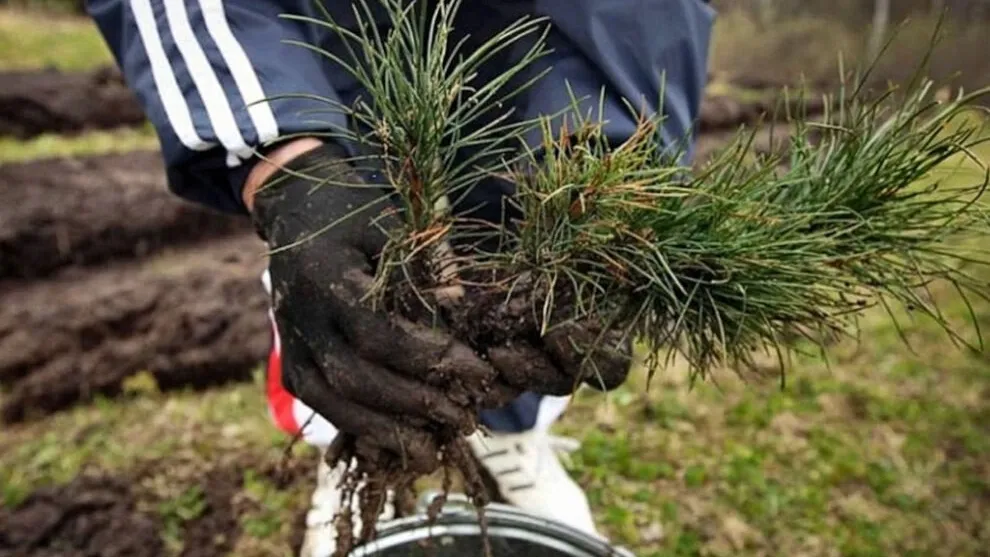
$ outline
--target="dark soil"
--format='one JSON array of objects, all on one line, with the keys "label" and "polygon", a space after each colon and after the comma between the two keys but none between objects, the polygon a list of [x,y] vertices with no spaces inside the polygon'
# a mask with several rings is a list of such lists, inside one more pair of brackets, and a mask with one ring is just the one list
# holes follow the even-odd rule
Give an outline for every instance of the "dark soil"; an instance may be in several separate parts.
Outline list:
[{"label": "dark soil", "polygon": [[6,71],[0,73],[0,136],[11,136],[21,139],[27,139],[43,133],[65,133],[139,125],[145,121],[145,116],[135,97],[126,86],[116,68],[107,67],[95,71],[66,73],[55,70]]},{"label": "dark soil", "polygon": [[0,306],[0,381],[9,389],[2,408],[3,421],[11,422],[58,410],[98,393],[114,395],[128,376],[149,369],[162,389],[213,385],[232,380],[248,379],[253,368],[263,360],[269,345],[270,333],[266,317],[267,301],[259,278],[264,265],[262,243],[251,235],[223,240],[149,260],[107,269],[70,269],[52,280],[18,285],[7,282]]},{"label": "dark soil", "polygon": [[136,499],[127,481],[109,477],[91,477],[81,476],[65,486],[38,490],[14,510],[0,507],[0,557],[157,557],[166,555],[156,520],[136,509]]},{"label": "dark soil", "polygon": [[[134,473],[125,476],[83,475],[64,485],[39,489],[14,508],[0,507],[0,557],[157,557],[169,554],[163,543],[163,517],[151,511],[143,512],[138,509],[155,508],[162,500],[142,487],[142,479],[165,471],[161,462],[148,462]],[[244,470],[264,468],[250,456],[223,464],[209,470],[195,481],[201,490],[205,504],[198,515],[182,523],[178,535],[183,543],[179,557],[220,557],[230,554],[240,535],[239,516],[247,509],[239,508],[238,495],[242,489]]]},{"label": "dark soil", "polygon": [[242,488],[243,470],[239,467],[216,469],[205,475],[201,484],[205,492],[206,507],[202,515],[185,524],[183,532],[183,550],[179,557],[221,557],[227,555],[232,549],[240,533],[239,523],[234,507],[234,499]]},{"label": "dark soil", "polygon": [[137,152],[126,154],[77,159],[58,159],[0,166],[0,278],[41,278],[67,265],[100,263],[109,259],[143,257],[169,246],[202,241],[218,236],[251,231],[247,218],[223,215],[178,198],[167,190],[161,157],[157,152]]},{"label": "dark soil", "polygon": [[789,113],[793,115],[799,110],[807,117],[823,113],[826,107],[824,98],[821,94],[809,93],[803,98],[784,98],[773,91],[768,93],[758,100],[744,102],[730,96],[719,95],[705,96],[700,108],[698,128],[701,133],[728,130],[746,124],[750,124],[761,120],[768,121],[785,119]]}]

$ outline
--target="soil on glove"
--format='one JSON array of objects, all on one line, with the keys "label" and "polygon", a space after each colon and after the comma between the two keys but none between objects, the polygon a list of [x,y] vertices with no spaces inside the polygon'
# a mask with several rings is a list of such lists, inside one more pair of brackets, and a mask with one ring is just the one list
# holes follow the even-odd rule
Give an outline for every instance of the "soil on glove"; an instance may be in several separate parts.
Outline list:
[{"label": "soil on glove", "polygon": [[70,269],[50,281],[6,285],[0,306],[0,382],[8,389],[1,412],[4,422],[14,422],[36,415],[57,411],[97,393],[112,395],[120,391],[123,380],[136,373],[148,369],[163,389],[214,385],[233,380],[249,380],[252,369],[265,358],[271,337],[266,314],[267,300],[259,278],[265,264],[263,244],[252,235],[226,239],[149,260],[107,269]]},{"label": "soil on glove", "polygon": [[83,476],[62,487],[38,490],[15,509],[0,508],[0,557],[157,557],[166,555],[155,518],[137,510],[135,497],[126,480],[109,477],[87,477]]},{"label": "soil on glove", "polygon": [[0,73],[0,136],[12,136],[19,139],[27,139],[43,133],[64,133],[140,125],[146,118],[134,95],[126,86],[117,68],[107,67],[87,72],[63,72],[56,70],[6,71]]},{"label": "soil on glove", "polygon": [[67,265],[100,263],[113,258],[122,259],[142,257],[159,251],[164,247],[204,241],[219,236],[251,233],[248,218],[221,214],[184,200],[167,191],[161,156],[158,152],[136,152],[126,154],[73,159],[53,159],[0,166],[0,280],[8,278],[41,278]]}]

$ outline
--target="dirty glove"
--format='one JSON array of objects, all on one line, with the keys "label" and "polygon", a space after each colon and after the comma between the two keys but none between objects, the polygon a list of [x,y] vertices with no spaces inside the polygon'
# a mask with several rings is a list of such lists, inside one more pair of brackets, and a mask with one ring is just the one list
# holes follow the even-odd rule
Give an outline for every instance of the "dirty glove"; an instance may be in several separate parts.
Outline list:
[{"label": "dirty glove", "polygon": [[609,331],[604,336],[600,335],[600,328],[589,324],[578,324],[570,323],[550,330],[538,343],[519,341],[492,348],[487,351],[487,357],[500,374],[500,381],[544,395],[563,396],[571,394],[582,383],[601,391],[610,391],[620,386],[626,379],[630,371],[632,359],[631,341],[624,338],[620,331]]},{"label": "dirty glove", "polygon": [[[484,355],[498,371],[500,380],[519,389],[546,395],[567,395],[583,384],[601,391],[610,391],[620,386],[628,377],[632,360],[632,343],[622,331],[612,329],[602,336],[600,324],[587,322],[566,322],[562,319],[541,338],[536,329],[524,334],[525,339],[517,338],[509,342],[484,349]],[[512,227],[524,217],[518,205],[509,200],[514,194],[515,186],[509,179],[499,176],[488,176],[475,190],[484,194],[475,197],[465,204],[477,212],[468,217],[498,222],[503,226]],[[532,322],[534,300],[525,294],[521,294],[494,310],[498,314],[497,321],[504,323]],[[483,251],[497,250],[504,242],[497,240],[475,244],[470,247]],[[587,351],[593,347],[595,352],[588,358]],[[493,195],[498,196],[497,202],[491,199]]]},{"label": "dirty glove", "polygon": [[[428,430],[442,424],[469,433],[475,423],[470,400],[462,399],[451,382],[458,377],[475,377],[486,382],[495,377],[495,371],[469,348],[441,332],[372,309],[362,300],[374,278],[376,260],[387,240],[386,231],[401,224],[390,196],[391,188],[366,181],[344,160],[345,154],[338,145],[326,144],[297,158],[259,190],[254,199],[253,222],[272,252],[270,263],[274,311],[282,345],[284,387],[343,432],[357,437],[364,447],[380,448],[398,455],[413,469],[427,474],[436,468],[437,449]],[[498,397],[510,398],[508,391]]]}]

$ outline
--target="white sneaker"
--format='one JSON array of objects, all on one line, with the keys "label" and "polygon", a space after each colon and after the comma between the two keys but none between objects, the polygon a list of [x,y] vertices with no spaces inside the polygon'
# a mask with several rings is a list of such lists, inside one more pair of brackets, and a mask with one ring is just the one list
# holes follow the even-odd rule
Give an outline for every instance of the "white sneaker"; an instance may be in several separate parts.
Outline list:
[{"label": "white sneaker", "polygon": [[602,538],[596,529],[588,501],[583,491],[569,475],[558,459],[552,443],[553,438],[544,432],[531,431],[517,434],[501,433],[483,436],[479,431],[467,437],[473,452],[495,481],[503,498],[512,505],[541,517],[562,523],[597,537]]},{"label": "white sneaker", "polygon": [[[334,522],[343,505],[340,484],[346,470],[344,463],[339,463],[332,469],[321,455],[317,473],[317,486],[312,496],[312,505],[306,516],[306,531],[299,557],[331,557],[337,549],[337,532]],[[390,492],[379,521],[395,518],[394,494]],[[352,519],[355,535],[359,535],[361,527],[360,513],[356,496],[352,502]]]}]

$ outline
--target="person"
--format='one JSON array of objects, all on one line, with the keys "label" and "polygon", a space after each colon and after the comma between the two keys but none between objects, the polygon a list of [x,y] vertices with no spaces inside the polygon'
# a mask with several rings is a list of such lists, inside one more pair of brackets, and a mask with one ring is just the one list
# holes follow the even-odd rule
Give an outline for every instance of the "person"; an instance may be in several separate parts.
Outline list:
[{"label": "person", "polygon": [[[273,247],[296,241],[357,207],[373,204],[373,194],[358,188],[311,188],[291,171],[317,167],[324,173],[359,173],[339,163],[354,153],[354,146],[318,135],[346,124],[341,113],[314,119],[311,110],[325,108],[298,94],[320,95],[347,104],[362,94],[353,76],[317,53],[290,42],[304,42],[335,53],[344,53],[342,40],[324,27],[279,17],[283,13],[322,17],[312,0],[87,0],[86,5],[158,135],[171,192],[220,211],[250,215],[262,237]],[[363,435],[429,469],[436,449],[414,424],[432,421],[458,425],[467,418],[421,377],[456,355],[465,370],[486,370],[498,364],[463,352],[467,347],[439,333],[414,334],[356,301],[367,282],[372,259],[384,240],[367,211],[293,249],[274,253],[262,280],[272,299],[273,344],[268,364],[267,394],[269,408],[277,426],[323,448],[341,431]],[[663,142],[673,142],[690,136],[707,76],[708,45],[715,12],[706,0],[465,0],[458,15],[457,32],[480,41],[523,14],[546,16],[551,29],[545,41],[553,51],[530,69],[549,72],[512,101],[520,117],[557,114],[574,97],[604,98],[605,129],[610,140],[628,137],[636,124],[623,103],[632,99],[664,113]],[[566,408],[562,390],[549,386],[541,392],[527,392],[480,415],[491,436],[470,435],[470,445],[508,503],[590,533],[597,533],[585,494],[558,461],[549,428]],[[333,518],[342,504],[337,485],[345,467],[330,468],[321,460],[302,552],[303,557],[328,557],[336,545]],[[472,190],[461,203],[486,219],[497,219],[512,185],[491,181]],[[321,0],[337,22],[354,23],[351,0]],[[562,365],[550,345],[527,354]],[[401,431],[418,442],[398,447],[395,436],[380,433]],[[278,188],[262,187],[284,177]]]}]

